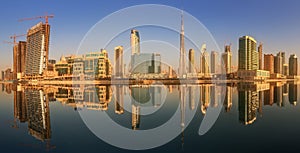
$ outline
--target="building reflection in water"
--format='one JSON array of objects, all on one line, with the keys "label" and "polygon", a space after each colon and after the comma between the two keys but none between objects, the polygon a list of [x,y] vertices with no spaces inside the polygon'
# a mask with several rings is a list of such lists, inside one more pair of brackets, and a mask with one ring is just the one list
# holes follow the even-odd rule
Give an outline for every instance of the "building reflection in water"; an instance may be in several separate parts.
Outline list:
[{"label": "building reflection in water", "polygon": [[190,110],[194,110],[195,108],[195,94],[196,86],[192,86],[188,87],[189,92],[188,90],[189,96],[189,102]]},{"label": "building reflection in water", "polygon": [[294,105],[295,106],[296,106],[298,98],[298,94],[297,96],[298,92],[297,91],[298,85],[296,83],[293,83],[289,84],[289,100],[290,104]]},{"label": "building reflection in water", "polygon": [[265,90],[264,93],[264,105],[268,105],[272,106],[274,102],[274,84],[271,83],[270,86],[269,90]]},{"label": "building reflection in water", "polygon": [[201,85],[200,88],[200,109],[203,115],[207,113],[206,112],[210,104],[210,85],[208,84],[203,84],[205,85]]},{"label": "building reflection in water", "polygon": [[283,107],[284,107],[283,96],[283,84],[280,82],[279,82],[275,84],[274,91],[274,102],[278,105],[276,106]]},{"label": "building reflection in water", "polygon": [[232,98],[233,90],[231,86],[226,86],[226,92],[224,100],[224,107],[226,112],[229,112],[231,110],[232,104]]},{"label": "building reflection in water", "polygon": [[115,97],[116,95],[115,100],[115,113],[118,114],[123,114],[124,112],[124,89],[123,85],[117,85],[113,88],[115,88]]},{"label": "building reflection in water", "polygon": [[162,103],[162,90],[163,86],[157,85],[159,86],[144,86],[132,85],[134,86],[129,86],[131,99],[131,120],[132,128],[133,130],[137,130],[140,128],[141,116],[141,107],[143,107],[158,108]]},{"label": "building reflection in water", "polygon": [[29,133],[36,138],[43,141],[51,138],[50,118],[49,103],[48,99],[47,94],[44,93],[42,89],[37,90],[35,89],[25,89],[25,99],[27,103],[28,109],[28,125]]},{"label": "building reflection in water", "polygon": [[[162,91],[164,86],[125,86],[121,85],[109,86],[80,85],[71,87],[57,86],[37,87],[23,86],[23,87],[10,84],[2,84],[2,91],[14,94],[14,123],[13,127],[17,128],[17,120],[21,123],[28,122],[28,128],[29,134],[39,140],[43,141],[51,139],[51,133],[49,101],[58,101],[65,105],[72,107],[76,110],[86,109],[96,111],[107,111],[109,104],[112,100],[112,91],[115,92],[114,112],[119,115],[124,114],[124,96],[128,93],[132,97],[129,103],[131,107],[131,128],[136,131],[141,127],[142,107],[150,107],[158,110],[162,103],[163,98]],[[262,117],[263,105],[273,106],[274,102],[279,107],[284,107],[284,99],[288,98],[289,103],[293,105],[297,104],[298,97],[297,92],[298,84],[293,82],[288,84],[279,82],[275,83],[237,83],[238,97],[238,108],[239,122],[246,125],[254,123],[257,118],[257,111]],[[199,93],[199,101],[201,113],[204,115],[209,107],[214,108],[220,106],[218,99],[221,95],[216,86],[209,84],[201,85],[178,85],[180,86],[170,85],[166,86],[166,91],[170,93],[178,89],[180,110],[181,114],[180,123],[182,130],[182,145],[184,141],[185,114],[186,102],[188,97],[189,109],[194,111],[197,93]],[[233,103],[233,92],[234,86],[227,86],[223,105],[226,112],[231,111]],[[199,92],[197,90],[199,86]]]},{"label": "building reflection in water", "polygon": [[251,124],[256,120],[256,112],[258,111],[261,113],[262,110],[257,110],[261,107],[259,99],[261,98],[263,98],[259,96],[263,94],[259,94],[264,92],[262,91],[269,90],[270,87],[269,84],[246,83],[245,83],[239,83],[238,86],[238,98],[239,120],[240,122],[246,125]]}]

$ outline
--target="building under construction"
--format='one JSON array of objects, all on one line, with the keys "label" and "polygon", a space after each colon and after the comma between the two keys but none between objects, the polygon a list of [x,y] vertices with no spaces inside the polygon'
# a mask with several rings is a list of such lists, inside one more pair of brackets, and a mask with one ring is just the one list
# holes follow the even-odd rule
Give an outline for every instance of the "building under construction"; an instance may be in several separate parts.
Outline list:
[{"label": "building under construction", "polygon": [[28,76],[42,76],[47,69],[48,65],[49,46],[50,30],[50,26],[48,23],[44,24],[41,22],[30,28],[27,32],[27,39],[26,56],[25,75]]},{"label": "building under construction", "polygon": [[14,48],[13,57],[13,79],[20,79],[24,73],[25,72],[25,68],[26,52],[26,42],[24,41],[19,41],[19,43],[15,44],[13,50]]}]

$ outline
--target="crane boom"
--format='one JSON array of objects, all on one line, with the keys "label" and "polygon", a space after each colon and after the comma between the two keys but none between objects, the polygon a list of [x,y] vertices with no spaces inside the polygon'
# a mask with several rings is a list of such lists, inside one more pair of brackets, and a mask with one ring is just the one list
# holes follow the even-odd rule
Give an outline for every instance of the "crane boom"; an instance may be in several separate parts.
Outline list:
[{"label": "crane boom", "polygon": [[54,18],[54,15],[46,15],[42,16],[38,16],[30,18],[25,18],[17,20],[20,22],[28,20],[33,20],[40,19],[44,18],[45,19],[45,23],[48,24],[49,18]]},{"label": "crane boom", "polygon": [[16,38],[24,36],[26,36],[26,34],[17,35],[15,34],[11,36],[8,38],[13,39],[13,43],[16,44]]}]

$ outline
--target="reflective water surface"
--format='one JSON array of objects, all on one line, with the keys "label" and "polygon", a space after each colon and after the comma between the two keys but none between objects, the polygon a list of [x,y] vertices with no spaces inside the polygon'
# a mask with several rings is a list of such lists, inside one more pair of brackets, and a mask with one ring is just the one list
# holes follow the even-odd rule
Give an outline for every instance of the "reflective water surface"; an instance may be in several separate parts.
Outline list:
[{"label": "reflective water surface", "polygon": [[[99,111],[107,113],[116,123],[131,130],[145,130],[157,127],[168,121],[174,114],[177,108],[181,110],[176,127],[184,129],[176,138],[163,146],[145,151],[146,152],[226,152],[259,152],[268,151],[295,152],[299,150],[300,131],[300,110],[298,102],[299,85],[295,82],[278,82],[274,83],[241,83],[222,85],[205,84],[195,85],[177,85],[125,86],[121,85],[109,86],[89,85],[67,86],[32,86],[9,84],[1,84],[0,101],[0,134],[0,152],[81,152],[85,151],[92,152],[133,152],[118,148],[106,143],[94,135],[84,123],[79,115],[80,111]],[[222,109],[217,121],[205,135],[198,135],[199,127],[208,109]],[[190,124],[186,124],[185,114],[189,112],[196,112]],[[128,139],[127,144],[133,140]]]}]

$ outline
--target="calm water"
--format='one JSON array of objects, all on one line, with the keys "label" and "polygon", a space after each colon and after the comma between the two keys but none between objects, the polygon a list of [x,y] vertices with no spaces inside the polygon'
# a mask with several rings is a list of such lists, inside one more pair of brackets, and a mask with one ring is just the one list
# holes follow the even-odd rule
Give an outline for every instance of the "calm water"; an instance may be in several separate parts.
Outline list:
[{"label": "calm water", "polygon": [[[164,145],[144,152],[263,152],[267,151],[286,152],[297,152],[300,148],[300,126],[299,85],[292,83],[250,84],[215,85],[207,84],[203,85],[165,86],[161,85],[149,86],[78,86],[74,87],[60,86],[48,86],[40,87],[24,86],[9,84],[1,85],[0,120],[1,135],[0,140],[0,152],[81,152],[85,151],[92,152],[141,152],[121,149],[108,144],[100,139],[91,132],[82,119],[80,114],[99,112],[98,116],[105,113],[116,123],[132,131],[147,130],[157,127],[168,121],[179,108],[180,114],[173,127],[182,128],[181,123],[185,123],[186,127],[176,138]],[[221,113],[212,128],[204,135],[200,136],[197,131],[207,111],[221,108]],[[184,114],[196,113],[191,122],[187,124],[188,117]],[[134,141],[129,138],[123,143],[130,143]]]}]

